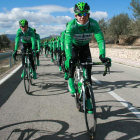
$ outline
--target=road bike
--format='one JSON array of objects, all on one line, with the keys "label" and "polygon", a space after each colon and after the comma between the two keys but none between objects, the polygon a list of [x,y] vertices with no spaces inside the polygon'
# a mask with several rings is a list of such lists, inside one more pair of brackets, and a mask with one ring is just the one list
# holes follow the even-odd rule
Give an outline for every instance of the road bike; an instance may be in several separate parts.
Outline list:
[{"label": "road bike", "polygon": [[74,63],[73,65],[72,61],[70,64],[72,69],[73,66],[76,66],[76,70],[74,74],[75,81],[75,85],[76,91],[75,96],[74,94],[77,109],[80,111],[84,111],[85,117],[85,121],[88,133],[91,139],[93,139],[95,137],[96,131],[97,120],[96,117],[96,107],[94,95],[92,87],[90,81],[88,77],[88,73],[87,68],[88,66],[97,65],[105,65],[105,70],[103,74],[104,77],[107,73],[108,71],[110,74],[110,63],[106,62],[107,63],[97,62],[92,62],[78,63]]},{"label": "road bike", "polygon": [[[34,84],[33,83],[33,71],[30,60],[29,59],[30,55],[32,55],[33,57],[35,68],[36,69],[37,68],[36,63],[36,57],[37,56],[33,56],[33,54],[30,50],[27,49],[26,53],[22,54],[24,53],[20,54],[16,54],[19,55],[24,55],[25,56],[23,68],[24,74],[23,81],[24,79],[24,87],[27,94],[29,94],[30,90],[30,85]],[[18,61],[16,59],[15,57],[15,61]]]}]

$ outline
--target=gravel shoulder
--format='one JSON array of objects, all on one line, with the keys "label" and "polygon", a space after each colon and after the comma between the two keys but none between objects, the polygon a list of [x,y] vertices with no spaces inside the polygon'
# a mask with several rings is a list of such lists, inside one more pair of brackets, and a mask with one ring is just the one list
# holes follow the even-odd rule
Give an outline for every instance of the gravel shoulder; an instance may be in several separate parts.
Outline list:
[{"label": "gravel shoulder", "polygon": [[[130,66],[138,68],[140,68],[140,46],[127,46],[112,44],[106,44],[106,56],[111,58],[112,60],[112,62],[114,62],[127,65]],[[95,58],[99,58],[99,49],[97,44],[91,43],[90,44],[90,48],[92,57]]]}]

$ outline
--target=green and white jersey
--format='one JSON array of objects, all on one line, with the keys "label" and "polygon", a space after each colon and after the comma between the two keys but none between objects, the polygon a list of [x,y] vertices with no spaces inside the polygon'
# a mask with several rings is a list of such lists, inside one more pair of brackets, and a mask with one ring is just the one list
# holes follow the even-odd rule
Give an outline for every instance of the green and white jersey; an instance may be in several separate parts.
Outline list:
[{"label": "green and white jersey", "polygon": [[35,36],[35,40],[36,38],[35,44],[38,48],[39,51],[40,49],[40,44],[41,46],[40,39],[40,35],[36,33]]},{"label": "green and white jersey", "polygon": [[53,42],[53,52],[57,47],[57,41],[55,39]]},{"label": "green and white jersey", "polygon": [[57,41],[57,50],[60,50],[61,44],[61,37],[59,37]]},{"label": "green and white jersey", "polygon": [[65,38],[65,47],[66,57],[71,57],[72,55],[72,44],[74,44],[80,47],[81,47],[89,43],[93,35],[94,35],[98,44],[100,52],[100,56],[102,54],[104,58],[105,56],[105,43],[103,35],[98,23],[98,22],[93,19],[89,18],[89,21],[84,25],[81,24],[75,19],[69,22],[69,23],[66,29]]},{"label": "green and white jersey", "polygon": [[61,37],[61,51],[65,50],[65,34],[66,30],[62,32]]},{"label": "green and white jersey", "polygon": [[35,49],[35,35],[33,30],[31,29],[33,28],[28,27],[27,31],[25,32],[22,31],[21,28],[18,29],[15,40],[15,50],[19,49],[18,48],[20,39],[21,39],[21,42],[26,43],[32,43],[32,49]]}]

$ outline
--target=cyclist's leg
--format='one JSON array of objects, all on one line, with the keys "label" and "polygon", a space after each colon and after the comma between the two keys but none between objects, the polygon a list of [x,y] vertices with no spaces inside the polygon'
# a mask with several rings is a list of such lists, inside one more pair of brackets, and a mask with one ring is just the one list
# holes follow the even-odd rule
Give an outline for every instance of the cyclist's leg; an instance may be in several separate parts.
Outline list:
[{"label": "cyclist's leg", "polygon": [[46,54],[47,50],[47,46],[45,46],[45,57],[47,57],[47,52]]},{"label": "cyclist's leg", "polygon": [[[80,61],[81,63],[88,62],[92,62],[91,53],[89,48],[89,44],[86,44],[82,49],[79,54]],[[92,66],[88,66],[87,70],[88,76],[88,78],[92,86],[91,73]]]},{"label": "cyclist's leg", "polygon": [[[39,66],[39,52],[36,53],[37,61],[37,66]],[[38,50],[37,46],[36,48],[36,52]]]},{"label": "cyclist's leg", "polygon": [[[68,89],[69,91],[72,95],[76,92],[74,82],[74,76],[75,68],[77,67],[73,66],[70,73],[68,83]],[[78,48],[74,47],[72,47],[72,59],[73,63],[76,63],[78,58]]]},{"label": "cyclist's leg", "polygon": [[59,62],[59,71],[62,71],[62,66],[61,68],[62,61],[61,48],[59,48],[59,53],[58,51],[59,58],[58,56],[59,60],[58,59]]},{"label": "cyclist's leg", "polygon": [[22,58],[22,63],[23,71],[21,75],[21,78],[25,77],[24,76],[24,71],[25,59],[25,55],[27,48],[27,47],[26,43],[22,43],[21,46]]},{"label": "cyclist's leg", "polygon": [[[30,60],[33,71],[33,78],[36,79],[37,79],[37,74],[36,73],[35,66],[33,58],[33,55],[29,55],[29,60]],[[32,52],[32,48],[31,50],[32,47],[32,44],[30,43],[28,43],[28,48],[30,52]]]},{"label": "cyclist's leg", "polygon": [[53,47],[52,46],[50,51],[51,53],[51,62],[53,62]]}]

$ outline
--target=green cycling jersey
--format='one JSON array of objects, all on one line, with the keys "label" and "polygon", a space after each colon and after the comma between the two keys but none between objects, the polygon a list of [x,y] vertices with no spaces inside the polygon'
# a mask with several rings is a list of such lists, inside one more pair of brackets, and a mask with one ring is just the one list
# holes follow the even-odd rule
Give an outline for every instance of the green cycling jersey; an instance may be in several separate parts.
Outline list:
[{"label": "green cycling jersey", "polygon": [[34,51],[35,47],[35,36],[34,32],[32,28],[28,27],[27,31],[25,32],[24,32],[20,29],[18,29],[15,40],[15,50],[18,50],[19,42],[21,38],[21,42],[24,43],[32,43],[32,48]]},{"label": "green cycling jersey", "polygon": [[36,33],[35,32],[35,36],[36,42],[35,40],[35,45],[38,46],[38,50],[40,50],[40,44],[41,46],[40,39],[40,35]]},{"label": "green cycling jersey", "polygon": [[65,34],[66,30],[62,32],[61,37],[61,51],[65,50]]},{"label": "green cycling jersey", "polygon": [[66,29],[65,38],[65,49],[66,57],[69,58],[67,57],[72,57],[72,44],[74,44],[80,47],[81,47],[89,43],[93,35],[95,36],[97,42],[99,47],[100,55],[102,54],[103,57],[105,57],[105,43],[103,35],[98,23],[97,22],[96,20],[89,18],[88,22],[84,25],[81,24],[75,19],[69,22],[69,23]]}]

